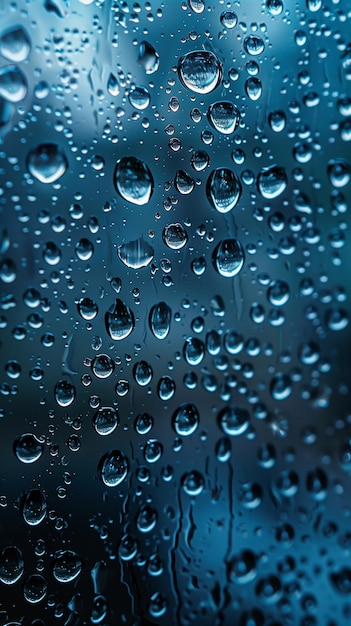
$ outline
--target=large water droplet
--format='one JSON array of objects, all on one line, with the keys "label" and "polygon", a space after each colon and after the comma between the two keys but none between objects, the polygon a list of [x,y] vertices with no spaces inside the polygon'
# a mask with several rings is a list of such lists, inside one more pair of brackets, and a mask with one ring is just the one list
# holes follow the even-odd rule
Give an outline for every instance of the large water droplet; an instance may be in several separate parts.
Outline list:
[{"label": "large water droplet", "polygon": [[113,450],[103,456],[100,461],[98,471],[100,477],[103,483],[108,487],[116,487],[126,478],[129,468],[128,458],[119,450]]},{"label": "large water droplet", "polygon": [[221,276],[228,277],[233,277],[239,273],[243,266],[244,262],[244,251],[240,243],[235,239],[227,239],[218,243],[212,254],[212,261],[216,270]]},{"label": "large water droplet", "polygon": [[197,93],[204,94],[212,92],[220,83],[222,76],[222,66],[220,62],[213,52],[202,50],[187,53],[178,61],[178,75],[182,84],[190,90]]},{"label": "large water droplet", "polygon": [[210,105],[208,112],[208,118],[212,126],[219,132],[226,135],[233,133],[236,129],[240,120],[240,113],[236,105],[229,101],[221,101]]},{"label": "large water droplet", "polygon": [[174,223],[168,225],[163,229],[162,236],[163,241],[170,249],[178,250],[182,248],[186,245],[188,241],[188,237],[187,233],[185,229],[181,223]]},{"label": "large water droplet", "polygon": [[140,110],[144,110],[149,106],[151,99],[150,95],[147,89],[143,86],[136,85],[130,92],[128,98],[130,103],[135,109]]},{"label": "large water droplet", "polygon": [[21,435],[15,442],[14,445],[14,451],[17,458],[23,463],[28,464],[36,462],[42,455],[44,450],[44,445],[39,441],[35,435],[29,433]]},{"label": "large water droplet", "polygon": [[117,254],[120,260],[128,267],[135,269],[139,269],[148,266],[151,262],[154,256],[154,250],[141,236],[140,238],[125,244],[120,245],[117,249]]},{"label": "large water droplet", "polygon": [[154,336],[158,339],[165,339],[170,331],[171,318],[172,314],[171,309],[165,302],[160,302],[157,304],[153,305],[150,311],[149,316],[149,325],[152,332]]},{"label": "large water droplet", "polygon": [[238,202],[242,191],[241,183],[232,170],[225,168],[217,168],[210,173],[206,185],[206,193],[211,205],[221,213],[226,213],[234,208]]},{"label": "large water droplet", "polygon": [[0,582],[9,585],[15,584],[21,577],[24,571],[24,563],[22,554],[20,550],[15,546],[9,546],[2,549],[0,553]]},{"label": "large water droplet", "polygon": [[46,580],[42,575],[38,574],[31,574],[27,579],[24,584],[23,589],[23,593],[25,600],[31,604],[36,604],[40,602],[45,598],[47,591],[48,586]]},{"label": "large water droplet", "polygon": [[136,382],[141,386],[145,386],[149,384],[152,380],[153,372],[152,368],[148,362],[144,361],[140,361],[134,365],[133,372],[134,377]]},{"label": "large water droplet", "polygon": [[47,506],[45,497],[40,489],[32,489],[25,494],[22,500],[21,505],[21,511],[24,519],[27,524],[31,526],[36,526],[42,522],[45,518],[47,510]]},{"label": "large water droplet", "polygon": [[116,299],[115,305],[111,307],[105,315],[105,325],[108,335],[115,341],[124,339],[130,335],[134,328],[135,324],[134,314],[130,308],[120,299]]},{"label": "large water droplet", "polygon": [[114,184],[117,191],[124,200],[140,206],[148,203],[153,192],[154,182],[151,172],[145,162],[135,157],[124,157],[117,162],[114,173]]},{"label": "large water droplet", "polygon": [[227,406],[219,412],[218,417],[218,423],[220,427],[226,435],[231,436],[238,436],[244,433],[248,429],[250,422],[250,417],[248,411],[244,409],[237,407],[231,406]]},{"label": "large water droplet", "polygon": [[63,407],[67,407],[71,405],[74,401],[76,396],[76,390],[74,386],[68,381],[64,380],[61,380],[56,383],[54,391],[54,396],[56,401],[59,406]]},{"label": "large water droplet", "polygon": [[203,490],[205,485],[205,481],[203,475],[199,472],[197,470],[193,470],[183,475],[181,479],[181,484],[184,491],[187,495],[192,496],[197,496],[201,494]]},{"label": "large water droplet", "polygon": [[31,150],[28,154],[26,163],[29,173],[35,178],[41,182],[46,184],[55,182],[64,175],[68,166],[68,162],[65,154],[59,146],[51,143],[41,144]]},{"label": "large water droplet", "polygon": [[186,361],[189,365],[196,366],[200,364],[204,357],[205,353],[205,347],[203,342],[199,339],[195,337],[189,337],[186,341],[183,348],[183,354]]},{"label": "large water droplet", "polygon": [[100,407],[98,411],[94,414],[93,421],[93,425],[97,433],[102,436],[106,436],[111,434],[115,430],[119,423],[119,416],[117,410],[111,407]]},{"label": "large water droplet", "polygon": [[259,55],[260,54],[264,51],[265,47],[264,41],[261,37],[253,35],[250,35],[245,38],[244,43],[244,48],[247,53],[253,56]]},{"label": "large water droplet", "polygon": [[27,32],[22,26],[14,26],[16,27],[11,27],[2,33],[0,39],[0,54],[7,59],[15,63],[23,62],[29,55],[31,48],[31,41]]},{"label": "large water droplet", "polygon": [[0,68],[0,95],[9,102],[16,103],[21,101],[26,97],[28,89],[27,79],[23,72],[15,66],[8,66]]},{"label": "large water droplet", "polygon": [[257,182],[259,191],[264,198],[269,199],[273,199],[280,195],[286,189],[287,183],[287,178],[286,173],[284,168],[279,166],[274,165],[266,168],[263,168],[258,176]]},{"label": "large water droplet", "polygon": [[53,575],[56,580],[61,583],[67,583],[71,582],[76,579],[79,575],[81,571],[82,567],[82,560],[76,552],[70,550],[60,551],[60,552],[56,554],[53,566]]},{"label": "large water droplet", "polygon": [[180,405],[174,413],[172,419],[172,424],[174,429],[178,435],[183,436],[188,436],[195,432],[198,427],[200,418],[199,413],[195,405],[191,403],[185,403]]}]

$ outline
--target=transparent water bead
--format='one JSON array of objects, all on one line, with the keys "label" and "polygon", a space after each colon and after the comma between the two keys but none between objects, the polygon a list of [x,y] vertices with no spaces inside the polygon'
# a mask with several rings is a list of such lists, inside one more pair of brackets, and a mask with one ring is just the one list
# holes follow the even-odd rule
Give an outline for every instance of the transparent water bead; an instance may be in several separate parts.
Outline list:
[{"label": "transparent water bead", "polygon": [[133,204],[141,206],[148,203],[153,192],[154,184],[154,180],[150,170],[145,162],[135,157],[124,157],[117,162],[114,173],[114,184],[117,191],[123,199]]},{"label": "transparent water bead", "polygon": [[53,575],[56,580],[61,583],[69,583],[76,579],[81,572],[82,568],[82,561],[80,557],[76,552],[69,550],[64,550],[66,551],[61,551],[56,554],[53,566]]},{"label": "transparent water bead", "polygon": [[135,320],[133,312],[121,299],[116,299],[115,303],[105,315],[105,324],[106,330],[111,339],[118,341],[122,340],[129,336],[133,330],[135,325]]},{"label": "transparent water bead", "polygon": [[244,409],[234,406],[227,406],[219,412],[218,417],[218,423],[221,429],[226,435],[231,436],[238,436],[244,433],[249,427],[250,421],[250,417],[248,411]]},{"label": "transparent water bead", "polygon": [[214,53],[210,51],[202,50],[189,52],[179,59],[178,66],[178,75],[182,84],[191,91],[201,94],[206,94],[212,92],[220,83],[222,76],[222,65]]},{"label": "transparent water bead", "polygon": [[6,585],[12,585],[16,583],[21,577],[24,571],[24,562],[22,552],[15,546],[7,546],[1,550],[0,555],[0,582]]},{"label": "transparent water bead", "polygon": [[24,521],[30,526],[37,526],[45,519],[47,511],[47,506],[46,499],[43,493],[40,489],[33,489],[25,493],[22,499],[21,504],[21,510]]},{"label": "transparent water bead", "polygon": [[39,441],[37,437],[34,434],[28,433],[22,435],[15,441],[14,446],[14,451],[16,456],[22,463],[29,464],[36,462],[42,455],[44,451],[44,447],[43,443]]},{"label": "transparent water bead", "polygon": [[223,134],[228,135],[234,132],[238,126],[240,121],[240,113],[236,105],[229,101],[222,101],[211,104],[207,113],[209,121],[215,130]]},{"label": "transparent water bead", "polygon": [[74,402],[76,395],[76,390],[73,384],[66,380],[60,380],[55,384],[54,395],[55,399],[58,405],[64,408],[70,406]]},{"label": "transparent water bead", "polygon": [[127,457],[119,450],[112,450],[103,456],[100,461],[98,470],[99,476],[106,487],[117,487],[126,477],[129,470],[129,465]]},{"label": "transparent water bead", "polygon": [[159,66],[159,56],[153,45],[146,41],[142,41],[140,44],[139,49],[138,63],[142,66],[147,74],[153,74],[158,70]]},{"label": "transparent water bead", "polygon": [[156,339],[165,339],[169,333],[170,329],[172,313],[171,309],[166,302],[159,302],[151,307],[149,315],[149,326],[151,331]]},{"label": "transparent water bead", "polygon": [[212,206],[221,213],[226,213],[232,210],[237,204],[240,198],[242,190],[241,183],[233,171],[227,168],[217,168],[210,173],[206,185],[206,191],[207,197]]},{"label": "transparent water bead", "polygon": [[149,265],[154,257],[154,249],[146,242],[142,236],[140,238],[118,246],[117,251],[118,258],[128,267],[132,269],[140,269]]},{"label": "transparent water bead", "polygon": [[234,277],[240,272],[244,264],[244,251],[240,243],[235,238],[220,241],[212,253],[212,260],[214,267],[219,274],[224,277]]},{"label": "transparent water bead", "polygon": [[110,356],[106,354],[98,354],[93,360],[91,364],[91,368],[93,373],[96,377],[100,379],[104,379],[109,377],[113,374],[115,367],[114,362]]},{"label": "transparent water bead", "polygon": [[287,186],[287,176],[284,167],[273,165],[267,168],[263,168],[258,176],[257,181],[258,188],[262,196],[267,199],[273,199],[277,197],[283,193]]},{"label": "transparent water bead", "polygon": [[26,76],[21,69],[15,66],[8,66],[0,68],[0,96],[11,103],[17,103],[24,99],[27,95],[28,87]]},{"label": "transparent water bead", "polygon": [[26,163],[29,173],[40,182],[48,184],[55,182],[64,175],[68,167],[68,163],[67,158],[63,150],[57,144],[49,143],[41,144],[31,150],[28,154]]},{"label": "transparent water bead", "polygon": [[172,417],[172,425],[176,433],[181,436],[189,436],[195,432],[198,427],[200,418],[198,410],[194,404],[190,403],[184,403],[177,408]]},{"label": "transparent water bead", "polygon": [[5,58],[14,63],[18,63],[26,60],[30,53],[31,49],[31,40],[26,30],[21,26],[14,26],[3,31],[0,37],[0,54]]},{"label": "transparent water bead", "polygon": [[163,230],[162,235],[163,242],[170,248],[174,250],[178,250],[182,248],[187,244],[188,240],[188,236],[186,231],[184,227],[181,223],[175,223],[167,225]]},{"label": "transparent water bead", "polygon": [[119,415],[116,409],[112,407],[100,407],[94,415],[93,420],[93,425],[97,433],[102,436],[106,436],[111,434],[117,427],[119,423]]}]

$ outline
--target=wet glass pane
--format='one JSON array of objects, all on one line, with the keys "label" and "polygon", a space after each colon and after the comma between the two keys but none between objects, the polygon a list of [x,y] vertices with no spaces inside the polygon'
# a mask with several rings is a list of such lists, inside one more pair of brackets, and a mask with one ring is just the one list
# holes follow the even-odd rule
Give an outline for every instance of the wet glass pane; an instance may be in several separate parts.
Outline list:
[{"label": "wet glass pane", "polygon": [[0,600],[0,626],[73,626],[97,624],[104,626],[347,626],[351,620],[350,509],[351,440],[349,287],[350,247],[348,238],[351,167],[351,0],[278,0],[231,2],[202,0],[133,2],[118,0],[0,0],[0,331],[1,335]]}]

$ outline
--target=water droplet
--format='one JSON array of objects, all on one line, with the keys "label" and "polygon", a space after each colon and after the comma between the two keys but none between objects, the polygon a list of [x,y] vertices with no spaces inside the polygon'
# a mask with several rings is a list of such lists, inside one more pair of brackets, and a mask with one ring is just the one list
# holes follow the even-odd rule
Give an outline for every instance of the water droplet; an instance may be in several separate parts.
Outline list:
[{"label": "water droplet", "polygon": [[194,433],[198,426],[200,417],[197,409],[194,404],[190,403],[184,403],[180,405],[174,413],[172,419],[172,425],[177,434],[181,436],[189,436]]},{"label": "water droplet", "polygon": [[139,545],[138,547],[138,542],[135,537],[129,534],[125,534],[121,539],[118,551],[119,556],[122,561],[129,561],[133,559],[136,555],[138,551]]},{"label": "water droplet", "polygon": [[154,439],[149,439],[144,448],[144,457],[146,462],[152,464],[156,462],[161,458],[163,451],[163,446],[158,440]]},{"label": "water droplet", "polygon": [[95,356],[91,364],[91,368],[94,375],[98,378],[103,379],[107,378],[113,374],[115,366],[114,362],[110,356],[105,354],[100,354]]},{"label": "water droplet", "polygon": [[193,178],[183,170],[178,170],[175,177],[174,183],[177,191],[183,195],[187,195],[191,193],[195,186],[195,182]]},{"label": "water droplet", "polygon": [[47,242],[44,247],[43,249],[43,253],[42,253],[44,261],[49,265],[57,265],[61,260],[62,255],[61,252],[60,248],[53,242]]},{"label": "water droplet", "polygon": [[221,213],[226,213],[234,208],[238,202],[241,195],[241,183],[232,170],[225,168],[217,168],[210,173],[206,185],[206,191],[207,197],[212,206]]},{"label": "water droplet", "polygon": [[9,102],[14,103],[19,102],[25,98],[27,94],[28,88],[27,80],[22,70],[15,66],[8,66],[0,68],[0,96]]},{"label": "water droplet", "polygon": [[50,143],[45,144],[41,144],[31,150],[28,154],[26,163],[29,173],[40,182],[48,184],[55,182],[64,175],[68,167],[68,162],[65,153],[58,145]]},{"label": "water droplet", "polygon": [[134,365],[133,372],[134,377],[136,382],[141,386],[147,386],[151,381],[153,376],[153,372],[152,368],[148,362],[144,361],[140,361]]},{"label": "water droplet", "polygon": [[21,577],[24,571],[24,563],[22,554],[20,550],[15,546],[7,546],[1,550],[0,555],[0,581],[5,584],[10,585],[15,584]]},{"label": "water droplet", "polygon": [[217,102],[210,105],[207,115],[210,122],[214,129],[223,134],[227,135],[233,133],[239,125],[240,119],[240,113],[236,105],[229,101],[220,101],[222,102]]},{"label": "water droplet", "polygon": [[185,229],[181,223],[175,223],[167,225],[163,230],[162,235],[163,242],[170,248],[174,250],[178,250],[182,248],[186,245],[188,241],[188,237],[187,233]]},{"label": "water droplet", "polygon": [[228,569],[228,574],[230,579],[237,584],[243,585],[248,583],[255,579],[257,574],[256,569],[256,564],[257,560],[255,554],[250,550],[244,550],[233,557],[230,562]]},{"label": "water droplet", "polygon": [[220,411],[218,415],[218,424],[225,434],[229,436],[238,436],[242,434],[249,428],[250,422],[250,417],[248,411],[244,409],[237,407],[231,406],[227,406]]},{"label": "water droplet", "polygon": [[255,101],[256,101],[261,97],[262,93],[262,84],[260,79],[255,76],[251,76],[246,80],[245,85],[245,89],[246,93],[250,100]]},{"label": "water droplet", "polygon": [[340,331],[344,329],[348,326],[349,322],[349,318],[348,314],[345,310],[337,308],[332,309],[328,309],[325,314],[325,322],[328,328],[333,331]]},{"label": "water droplet", "polygon": [[2,32],[0,39],[0,54],[7,59],[15,63],[23,62],[29,56],[31,48],[31,41],[27,32],[22,26],[14,26]]},{"label": "water droplet", "polygon": [[127,457],[120,451],[114,450],[105,454],[101,459],[99,463],[98,473],[103,483],[108,487],[117,487],[126,477],[129,470],[129,463]]},{"label": "water droplet", "polygon": [[137,85],[130,91],[128,98],[130,103],[135,109],[140,110],[145,110],[149,106],[151,99],[150,95],[148,91],[144,86]]},{"label": "water droplet", "polygon": [[32,489],[26,493],[22,499],[21,504],[21,511],[24,519],[27,524],[31,526],[36,526],[40,524],[45,518],[47,510],[47,506],[45,497],[40,489]]},{"label": "water droplet", "polygon": [[284,168],[279,166],[274,165],[266,168],[263,168],[258,176],[257,182],[259,191],[264,198],[269,199],[273,199],[280,195],[286,189],[287,183],[287,178],[286,173]]},{"label": "water droplet", "polygon": [[78,302],[77,307],[78,311],[82,318],[87,321],[90,321],[96,317],[98,313],[98,307],[96,303],[89,298],[83,298]]},{"label": "water droplet", "polygon": [[160,378],[157,386],[159,398],[164,401],[168,401],[173,397],[175,393],[176,387],[174,380],[169,376],[164,376]]},{"label": "water droplet", "polygon": [[56,383],[54,391],[54,396],[56,401],[59,406],[63,407],[67,407],[71,405],[74,401],[76,396],[76,390],[74,386],[69,381],[61,380]]},{"label": "water droplet", "polygon": [[189,365],[195,366],[199,365],[202,361],[204,357],[205,353],[205,347],[202,341],[197,338],[189,337],[186,341],[183,348],[183,352],[184,358]]},{"label": "water droplet", "polygon": [[239,501],[245,508],[250,509],[256,509],[261,504],[262,498],[262,490],[261,486],[257,483],[245,483],[240,486],[239,493]]},{"label": "water droplet", "polygon": [[102,436],[106,436],[111,434],[117,427],[119,423],[119,416],[117,410],[111,407],[100,407],[98,411],[94,414],[93,421],[93,425],[97,433]]},{"label": "water droplet", "polygon": [[107,83],[107,89],[110,95],[114,97],[118,96],[120,92],[120,89],[118,81],[116,77],[113,73],[110,73],[109,76]]},{"label": "water droplet", "polygon": [[128,337],[134,329],[135,323],[134,315],[131,309],[120,299],[116,299],[115,305],[111,307],[105,315],[105,324],[106,330],[111,339],[117,341],[122,340]]},{"label": "water droplet", "polygon": [[150,432],[153,426],[153,420],[152,416],[147,413],[142,413],[137,416],[137,417],[134,424],[136,432],[140,435],[144,435]]},{"label": "water droplet", "polygon": [[212,254],[212,260],[214,267],[219,274],[224,277],[233,277],[237,275],[243,267],[244,261],[244,251],[240,243],[235,239],[227,239],[218,243]]},{"label": "water droplet", "polygon": [[185,87],[194,92],[202,94],[206,94],[212,92],[220,83],[222,76],[222,65],[213,52],[202,50],[187,53],[187,54],[180,58],[178,65],[178,75],[181,82]]},{"label": "water droplet", "polygon": [[127,201],[140,206],[148,203],[153,192],[154,182],[151,172],[145,162],[135,157],[124,157],[117,162],[114,173],[114,184],[117,191],[122,198]]},{"label": "water droplet", "polygon": [[197,496],[201,494],[204,490],[205,482],[204,478],[202,474],[196,470],[185,473],[181,479],[181,484],[184,491],[187,495],[192,496]]},{"label": "water droplet", "polygon": [[140,508],[136,521],[136,525],[139,531],[143,533],[148,533],[152,531],[155,527],[157,523],[158,519],[156,510],[149,506],[150,505],[146,505]]},{"label": "water droplet", "polygon": [[14,445],[14,451],[17,458],[23,463],[28,464],[36,462],[42,455],[44,450],[43,442],[42,444],[35,435],[29,433],[21,435],[15,442]]},{"label": "water droplet", "polygon": [[61,551],[56,554],[53,566],[53,575],[56,581],[63,583],[67,583],[71,582],[77,578],[81,572],[82,568],[82,560],[76,552],[69,550],[64,550],[66,551]]},{"label": "water droplet", "polygon": [[272,379],[270,385],[270,390],[272,397],[276,400],[280,401],[285,400],[290,397],[293,390],[291,380],[289,376],[281,373],[277,373]]},{"label": "water droplet", "polygon": [[82,238],[76,245],[75,247],[75,251],[77,258],[83,261],[86,261],[90,259],[93,255],[94,251],[94,247],[90,240],[86,238]]},{"label": "water droplet", "polygon": [[253,35],[248,35],[244,40],[244,50],[250,55],[255,56],[260,54],[264,51],[265,47],[264,41],[261,37]]},{"label": "water droplet", "polygon": [[228,10],[221,13],[220,20],[222,24],[225,28],[230,29],[234,28],[237,24],[238,20],[238,18],[235,12],[230,10]]},{"label": "water droplet", "polygon": [[143,237],[118,246],[117,250],[117,254],[120,260],[128,267],[134,269],[140,269],[149,265],[154,257],[154,249],[145,241]]},{"label": "water droplet", "polygon": [[306,486],[307,490],[312,498],[318,502],[322,501],[327,497],[328,479],[325,471],[320,468],[316,468],[315,470],[308,472],[306,479]]},{"label": "water droplet", "polygon": [[140,44],[139,49],[138,63],[145,69],[146,74],[153,74],[158,70],[159,66],[159,55],[155,49],[150,43],[146,41],[142,41]]},{"label": "water droplet", "polygon": [[327,171],[328,177],[331,184],[336,188],[341,188],[345,186],[350,182],[351,176],[351,165],[345,160],[340,158],[338,159],[332,159],[328,162]]},{"label": "water droplet", "polygon": [[191,164],[194,169],[199,172],[199,171],[203,171],[209,165],[210,159],[208,153],[204,151],[199,150],[201,151],[196,151],[192,153],[191,160]]},{"label": "water droplet", "polygon": [[160,302],[156,304],[151,308],[149,316],[149,325],[152,332],[156,339],[165,339],[170,331],[171,318],[172,314],[171,309],[165,302]]},{"label": "water droplet", "polygon": [[282,0],[267,0],[266,4],[267,8],[267,9],[272,16],[276,16],[281,14],[284,8]]},{"label": "water droplet", "polygon": [[336,591],[342,595],[347,595],[351,594],[351,569],[348,567],[343,567],[331,574],[330,577],[331,582]]},{"label": "water droplet", "polygon": [[278,577],[274,575],[268,575],[258,581],[255,591],[257,596],[263,604],[267,605],[271,605],[275,604],[279,601],[282,596],[283,592],[282,588],[281,583]]},{"label": "water droplet", "polygon": [[286,116],[284,112],[285,111],[278,110],[271,112],[268,117],[268,122],[271,128],[274,132],[279,132],[283,131],[286,125]]},{"label": "water droplet", "polygon": [[47,593],[47,589],[48,585],[45,579],[42,575],[38,574],[31,574],[24,583],[23,592],[25,600],[31,604],[35,604],[41,602],[45,597]]}]

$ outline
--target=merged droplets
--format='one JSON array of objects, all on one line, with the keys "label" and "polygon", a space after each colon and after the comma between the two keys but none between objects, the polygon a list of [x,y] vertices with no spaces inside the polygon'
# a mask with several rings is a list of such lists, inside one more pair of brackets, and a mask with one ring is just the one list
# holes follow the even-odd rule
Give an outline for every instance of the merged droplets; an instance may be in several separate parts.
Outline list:
[{"label": "merged droplets", "polygon": [[111,339],[118,341],[122,340],[128,337],[134,329],[135,321],[134,315],[131,309],[120,299],[116,299],[115,305],[109,309],[109,310],[105,315],[105,324],[106,330]]},{"label": "merged droplets", "polygon": [[145,162],[135,157],[124,157],[117,162],[114,173],[114,184],[117,191],[122,198],[129,202],[140,206],[148,203],[153,192],[154,184],[152,173]]},{"label": "merged droplets", "polygon": [[262,196],[267,199],[273,199],[277,197],[283,193],[287,186],[287,176],[284,168],[279,166],[274,165],[266,168],[263,168],[258,176],[257,182],[258,188]]},{"label": "merged droplets", "polygon": [[140,269],[149,265],[154,257],[154,249],[145,241],[143,237],[118,246],[117,251],[118,258],[123,262],[123,264],[132,269]]},{"label": "merged droplets", "polygon": [[28,89],[27,79],[21,69],[15,66],[8,66],[0,68],[0,96],[9,102],[14,103],[18,103],[26,97]]},{"label": "merged droplets", "polygon": [[23,558],[22,553],[16,546],[7,546],[1,550],[0,555],[0,582],[6,585],[11,585],[16,583],[21,577],[24,571],[24,562]]},{"label": "merged droplets", "polygon": [[29,56],[31,49],[31,40],[26,30],[21,25],[9,28],[2,33],[0,37],[0,54],[11,62],[16,63],[23,62]]},{"label": "merged droplets", "polygon": [[112,407],[100,407],[94,415],[93,420],[93,425],[97,433],[102,436],[106,436],[111,434],[117,427],[119,423],[119,417],[118,413],[116,409]]},{"label": "merged droplets", "polygon": [[14,443],[14,450],[15,454],[19,461],[26,464],[30,464],[36,462],[42,455],[44,451],[44,445],[34,434],[28,433],[20,436]]},{"label": "merged droplets", "polygon": [[76,552],[69,550],[64,550],[66,551],[61,551],[56,554],[53,565],[53,575],[56,581],[63,583],[69,583],[76,579],[80,575],[82,568],[82,561],[80,557]]},{"label": "merged droplets", "polygon": [[165,339],[168,335],[170,330],[171,320],[172,313],[170,308],[167,303],[163,302],[159,302],[151,307],[149,315],[149,326],[151,331],[156,339]]},{"label": "merged droplets", "polygon": [[55,182],[64,175],[68,167],[68,163],[67,158],[63,150],[57,144],[49,143],[41,144],[31,150],[28,154],[26,163],[29,173],[40,182],[48,184]]},{"label": "merged droplets", "polygon": [[236,105],[229,101],[220,101],[222,102],[217,102],[210,105],[207,115],[210,122],[214,129],[223,134],[227,135],[233,133],[236,129],[240,120],[240,113]]},{"label": "merged droplets", "polygon": [[241,245],[235,238],[224,240],[218,243],[212,254],[212,258],[213,266],[220,275],[224,277],[235,277],[241,270],[244,263],[244,251]]},{"label": "merged droplets", "polygon": [[241,195],[242,190],[240,181],[236,176],[233,171],[227,168],[217,168],[210,173],[206,185],[206,191],[207,197],[212,206],[221,213],[226,213],[232,210],[238,202]]},{"label": "merged droplets", "polygon": [[206,94],[212,92],[220,83],[222,76],[222,65],[213,52],[202,50],[187,53],[187,54],[180,58],[178,65],[178,75],[182,84],[191,91],[201,94]]},{"label": "merged droplets", "polygon": [[181,436],[188,436],[194,433],[198,427],[200,418],[199,413],[195,405],[191,403],[184,403],[180,405],[174,413],[172,419],[172,425],[176,433]]},{"label": "merged droplets", "polygon": [[122,481],[126,478],[129,468],[128,458],[120,450],[112,450],[104,455],[101,459],[99,464],[98,471],[99,476],[105,486],[110,487],[115,487],[122,483]]}]

